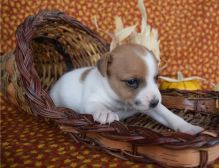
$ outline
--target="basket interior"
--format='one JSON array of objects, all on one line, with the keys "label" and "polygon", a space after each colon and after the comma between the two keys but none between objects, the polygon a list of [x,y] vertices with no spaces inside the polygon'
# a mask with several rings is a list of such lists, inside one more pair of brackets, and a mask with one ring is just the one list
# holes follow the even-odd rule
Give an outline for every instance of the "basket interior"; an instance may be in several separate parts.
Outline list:
[{"label": "basket interior", "polygon": [[[183,118],[188,122],[195,125],[198,125],[205,128],[205,129],[209,129],[216,126],[219,122],[219,116],[210,114],[198,113],[198,112],[182,110],[175,109],[171,109],[174,113]],[[151,129],[156,132],[171,132],[172,130],[160,124],[156,121],[152,119],[145,114],[140,114],[140,113],[128,118],[123,121],[126,124],[131,126],[135,126],[147,128]]]},{"label": "basket interior", "polygon": [[47,91],[50,87],[60,76],[66,72],[76,68],[95,65],[97,60],[101,57],[102,54],[106,52],[106,46],[101,45],[99,41],[91,36],[91,34],[75,26],[74,27],[65,22],[61,21],[51,21],[38,28],[31,43],[31,47],[34,53],[34,62],[35,68],[40,78],[43,89]]},{"label": "basket interior", "polygon": [[[34,53],[34,65],[37,72],[41,80],[41,84],[44,90],[48,91],[49,89],[58,78],[66,72],[76,68],[95,65],[97,60],[105,53],[108,51],[107,47],[103,45],[95,38],[89,33],[79,28],[72,26],[67,23],[62,21],[58,22],[52,21],[40,27],[39,27],[35,34],[31,44],[32,50]],[[219,116],[215,115],[202,113],[198,113],[190,111],[171,109],[176,113],[187,121],[193,124],[199,125],[206,128],[211,127],[215,125],[219,122]],[[125,124],[135,126],[147,128],[151,129],[157,132],[161,132],[172,131],[153,120],[146,115],[142,114],[137,114],[137,115],[130,117],[122,122]]]}]

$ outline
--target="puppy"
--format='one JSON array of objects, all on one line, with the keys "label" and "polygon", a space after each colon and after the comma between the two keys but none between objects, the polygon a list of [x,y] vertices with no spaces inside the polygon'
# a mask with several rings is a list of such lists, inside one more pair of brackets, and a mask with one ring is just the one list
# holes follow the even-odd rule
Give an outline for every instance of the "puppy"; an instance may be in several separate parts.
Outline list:
[{"label": "puppy", "polygon": [[126,118],[133,115],[138,112],[145,113],[162,124],[174,130],[190,134],[195,134],[200,132],[204,129],[202,127],[192,125],[170,111],[163,105],[161,103],[161,95],[156,84],[156,80],[158,75],[158,64],[153,54],[143,46],[136,44],[125,44],[117,47],[110,53],[105,55],[103,58],[98,61],[96,67],[89,67],[77,69],[67,73],[60,78],[55,84],[50,91],[50,95],[56,106],[65,107],[75,110],[76,112],[94,115],[93,116],[94,120],[102,124],[110,123],[114,121]]}]

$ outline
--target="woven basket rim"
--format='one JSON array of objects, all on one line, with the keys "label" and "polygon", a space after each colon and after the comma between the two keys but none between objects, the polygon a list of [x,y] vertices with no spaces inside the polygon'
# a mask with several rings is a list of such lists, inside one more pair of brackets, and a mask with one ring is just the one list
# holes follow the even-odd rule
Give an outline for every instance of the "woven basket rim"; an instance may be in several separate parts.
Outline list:
[{"label": "woven basket rim", "polygon": [[[123,141],[131,143],[133,146],[138,145],[145,145],[150,144],[148,140],[153,138],[153,144],[160,145],[164,147],[175,149],[196,148],[211,147],[219,144],[219,131],[217,137],[207,139],[205,134],[200,134],[195,136],[189,135],[183,133],[171,132],[168,134],[157,133],[151,130],[124,125],[123,123],[116,121],[109,125],[102,125],[95,123],[90,115],[79,114],[69,109],[56,107],[49,96],[46,91],[42,89],[39,77],[33,66],[34,55],[31,51],[30,44],[31,40],[34,38],[34,34],[38,27],[45,24],[49,21],[63,21],[70,25],[81,29],[94,38],[107,49],[109,45],[105,42],[95,33],[75,19],[59,11],[46,11],[44,10],[33,16],[27,17],[23,23],[18,26],[16,33],[16,39],[17,45],[15,51],[15,59],[22,81],[25,93],[30,103],[31,108],[35,114],[54,121],[62,127],[64,125],[71,127],[82,134],[91,133],[95,132],[96,133],[111,139],[115,139],[119,141]],[[214,94],[219,97],[219,92],[203,92],[205,93]]]}]

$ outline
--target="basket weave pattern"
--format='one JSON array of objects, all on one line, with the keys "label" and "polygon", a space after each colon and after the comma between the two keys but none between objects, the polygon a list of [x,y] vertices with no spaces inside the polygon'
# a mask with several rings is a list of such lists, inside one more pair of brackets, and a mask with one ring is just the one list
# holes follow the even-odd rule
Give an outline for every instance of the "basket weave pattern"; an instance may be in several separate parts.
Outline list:
[{"label": "basket weave pattern", "polygon": [[[215,145],[219,151],[219,109],[217,105],[219,94],[218,92],[196,92],[192,93],[175,91],[170,93],[165,91],[163,94],[164,104],[171,108],[175,109],[184,117],[189,121],[194,118],[193,123],[197,124],[201,124],[214,133],[202,134],[195,136],[173,132],[153,121],[148,121],[150,119],[137,116],[120,123],[116,121],[109,125],[102,125],[94,122],[93,118],[89,115],[79,114],[67,108],[56,107],[47,93],[48,89],[62,74],[70,69],[90,65],[94,65],[101,56],[108,51],[108,44],[106,43],[92,31],[74,19],[58,11],[49,12],[45,11],[41,11],[37,15],[28,17],[18,28],[16,34],[17,42],[17,46],[14,53],[15,55],[16,66],[14,71],[17,76],[17,82],[12,86],[16,86],[21,90],[14,89],[16,95],[15,98],[22,107],[25,103],[29,107],[28,111],[32,111],[34,115],[48,119],[56,123],[60,129],[67,133],[77,142],[81,142],[98,147],[110,154],[125,159],[147,162],[154,162],[161,165],[172,166],[185,166],[180,159],[183,153],[179,154],[179,160],[173,161],[169,161],[164,158],[156,159],[157,154],[156,149],[167,153],[176,150],[189,151],[193,158],[192,151],[198,159],[192,160],[188,160],[187,166],[197,166],[204,167],[208,162],[213,161],[208,159],[208,150],[202,150],[205,148],[213,148]],[[175,103],[169,100],[171,96],[175,98]],[[20,98],[21,92],[26,94],[22,96],[23,102]],[[200,102],[202,102],[202,106],[199,106]],[[143,121],[141,123],[140,117]],[[150,124],[144,124],[145,122]]]}]

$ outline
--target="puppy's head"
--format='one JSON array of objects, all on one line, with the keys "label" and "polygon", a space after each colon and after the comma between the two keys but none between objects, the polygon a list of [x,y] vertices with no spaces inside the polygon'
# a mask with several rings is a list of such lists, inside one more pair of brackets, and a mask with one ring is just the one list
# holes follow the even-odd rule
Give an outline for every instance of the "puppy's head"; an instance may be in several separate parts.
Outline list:
[{"label": "puppy's head", "polygon": [[119,97],[123,102],[127,103],[136,109],[136,110],[143,111],[153,108],[161,101],[161,96],[156,83],[158,72],[158,63],[152,53],[143,46],[135,44],[125,44],[119,46],[100,60],[97,62],[97,67],[102,76],[106,77],[110,85],[113,90]]}]

